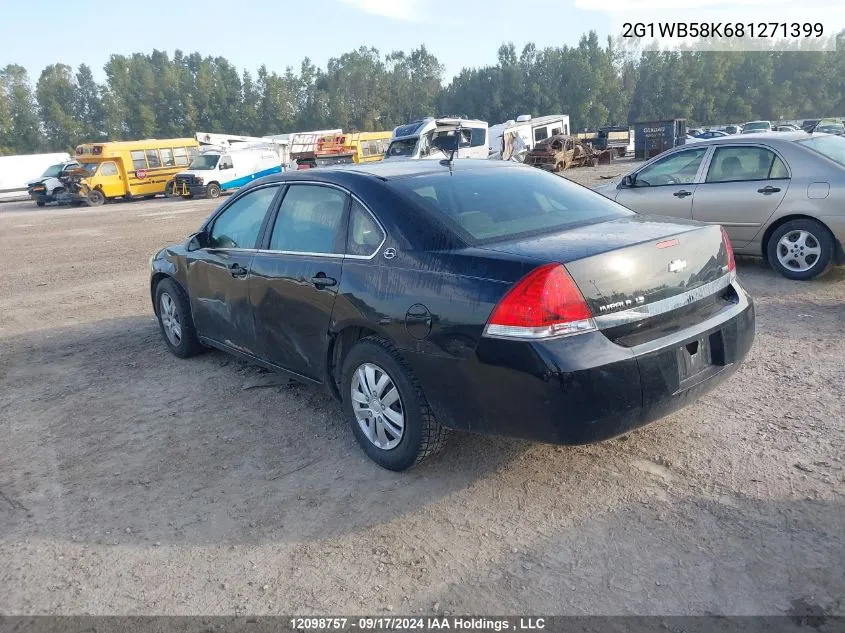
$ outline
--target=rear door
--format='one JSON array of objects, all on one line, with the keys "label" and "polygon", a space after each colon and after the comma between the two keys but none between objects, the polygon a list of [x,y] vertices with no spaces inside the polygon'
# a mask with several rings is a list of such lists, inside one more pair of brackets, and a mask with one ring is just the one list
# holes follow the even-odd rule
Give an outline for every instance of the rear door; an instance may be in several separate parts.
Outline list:
[{"label": "rear door", "polygon": [[259,239],[275,200],[281,189],[279,185],[270,185],[248,191],[231,200],[212,220],[207,228],[209,235],[209,246],[187,254],[187,279],[194,323],[200,335],[238,351],[257,356],[258,348],[252,308],[249,298],[249,286],[252,265],[259,243]]},{"label": "rear door", "polygon": [[784,198],[790,182],[788,170],[783,160],[769,148],[764,146],[741,145],[733,146],[720,145],[716,147],[707,167],[705,180],[696,190],[693,202],[693,218],[704,222],[723,225],[735,246],[741,247],[753,239],[778,207]]},{"label": "rear door", "polygon": [[289,185],[262,247],[257,253],[253,262],[249,294],[256,320],[257,338],[261,358],[298,374],[318,380],[323,377],[328,332],[332,309],[341,277],[346,237],[346,225],[350,196],[343,190],[333,186],[314,183]]},{"label": "rear door", "polygon": [[634,186],[619,189],[616,197],[616,201],[636,212],[668,216],[688,219],[692,217],[693,199],[696,193],[705,157],[708,152],[708,147],[699,146],[672,153],[655,161],[636,172]]}]

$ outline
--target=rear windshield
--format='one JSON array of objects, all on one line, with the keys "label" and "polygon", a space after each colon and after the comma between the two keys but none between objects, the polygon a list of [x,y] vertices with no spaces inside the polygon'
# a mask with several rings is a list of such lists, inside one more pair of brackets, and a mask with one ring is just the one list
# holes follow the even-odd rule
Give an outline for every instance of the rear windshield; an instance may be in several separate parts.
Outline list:
[{"label": "rear windshield", "polygon": [[473,243],[504,240],[520,236],[552,232],[575,226],[634,214],[623,207],[596,193],[572,183],[563,178],[535,168],[514,168],[507,169],[483,169],[450,173],[445,168],[443,173],[392,180],[391,184],[415,202],[452,227],[466,242]]},{"label": "rear windshield", "polygon": [[800,144],[827,157],[845,167],[845,138],[838,136],[815,136],[805,140],[796,141]]}]

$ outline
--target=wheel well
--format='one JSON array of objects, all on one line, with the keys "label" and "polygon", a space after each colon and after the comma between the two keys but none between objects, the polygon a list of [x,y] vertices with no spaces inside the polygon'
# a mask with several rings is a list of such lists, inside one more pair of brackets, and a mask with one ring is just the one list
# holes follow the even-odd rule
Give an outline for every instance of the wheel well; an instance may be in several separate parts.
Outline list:
[{"label": "wheel well", "polygon": [[164,273],[158,272],[153,275],[151,279],[151,284],[150,289],[151,295],[151,299],[154,309],[156,316],[158,316],[158,308],[157,303],[155,299],[155,294],[157,286],[163,279],[171,277]]},{"label": "wheel well", "polygon": [[342,400],[340,393],[340,372],[346,355],[358,341],[369,336],[378,335],[375,330],[361,326],[350,326],[337,333],[331,341],[327,353],[327,382],[332,393],[338,400]]},{"label": "wheel well", "polygon": [[823,226],[830,233],[834,243],[834,257],[837,261],[841,261],[845,256],[842,245],[836,238],[825,223],[819,219],[811,216],[798,214],[783,217],[772,223],[766,230],[761,241],[761,255],[765,260],[767,257],[767,252],[768,242],[772,235],[777,229],[788,221],[797,220],[809,220],[817,222]]}]

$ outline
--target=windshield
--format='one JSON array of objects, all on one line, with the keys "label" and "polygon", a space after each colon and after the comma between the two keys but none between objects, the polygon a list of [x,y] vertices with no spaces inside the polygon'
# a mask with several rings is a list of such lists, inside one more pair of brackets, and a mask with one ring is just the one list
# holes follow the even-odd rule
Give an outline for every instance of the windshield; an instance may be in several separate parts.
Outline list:
[{"label": "windshield", "polygon": [[843,124],[829,123],[824,124],[820,124],[815,128],[815,132],[829,133],[834,134],[840,134],[845,130],[845,126]]},{"label": "windshield", "polygon": [[761,130],[766,130],[770,128],[770,123],[762,121],[757,122],[751,122],[747,123],[744,127],[744,131]]},{"label": "windshield", "polygon": [[817,136],[809,139],[797,141],[800,144],[816,152],[821,154],[845,167],[845,138],[838,136]]},{"label": "windshield", "polygon": [[42,177],[58,177],[61,172],[62,164],[56,164],[48,167],[42,175]]},{"label": "windshield", "polygon": [[96,172],[100,164],[101,163],[83,163],[80,167],[84,168],[87,173],[87,177],[93,176]]},{"label": "windshield", "polygon": [[216,168],[220,155],[216,154],[201,154],[194,157],[189,166],[189,170],[212,170]]},{"label": "windshield", "polygon": [[390,157],[413,156],[417,147],[418,137],[414,137],[405,139],[396,140],[391,143],[385,157]]},{"label": "windshield", "polygon": [[557,176],[538,169],[514,167],[438,173],[424,176],[392,180],[392,184],[413,201],[444,221],[469,243],[502,240],[528,234],[555,232],[578,224],[591,223],[632,214],[632,212],[600,195]]}]

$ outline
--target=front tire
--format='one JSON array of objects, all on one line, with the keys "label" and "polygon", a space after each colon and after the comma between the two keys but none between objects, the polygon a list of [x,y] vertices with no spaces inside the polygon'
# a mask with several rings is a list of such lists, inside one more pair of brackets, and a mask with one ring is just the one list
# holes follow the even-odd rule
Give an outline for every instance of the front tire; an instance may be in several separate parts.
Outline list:
[{"label": "front tire", "polygon": [[192,319],[188,297],[181,287],[173,279],[167,278],[160,281],[156,287],[156,311],[161,331],[165,342],[170,351],[179,358],[187,358],[202,352],[202,347],[196,335],[194,324]]},{"label": "front tire", "polygon": [[358,342],[343,361],[341,388],[345,408],[356,439],[366,454],[379,465],[389,470],[402,471],[437,453],[444,444],[448,431],[437,423],[420,386],[397,350],[385,340],[377,337],[367,337]]},{"label": "front tire", "polygon": [[220,186],[216,183],[210,183],[206,188],[206,197],[214,199],[219,198],[221,194]]},{"label": "front tire", "polygon": [[796,219],[784,223],[771,234],[767,243],[767,258],[771,266],[784,277],[795,280],[810,280],[824,273],[829,267],[833,257],[834,239],[829,230],[818,221],[810,219]]},{"label": "front tire", "polygon": [[100,206],[104,204],[106,200],[104,195],[101,190],[97,189],[92,189],[88,194],[87,198],[87,202],[89,206]]}]

